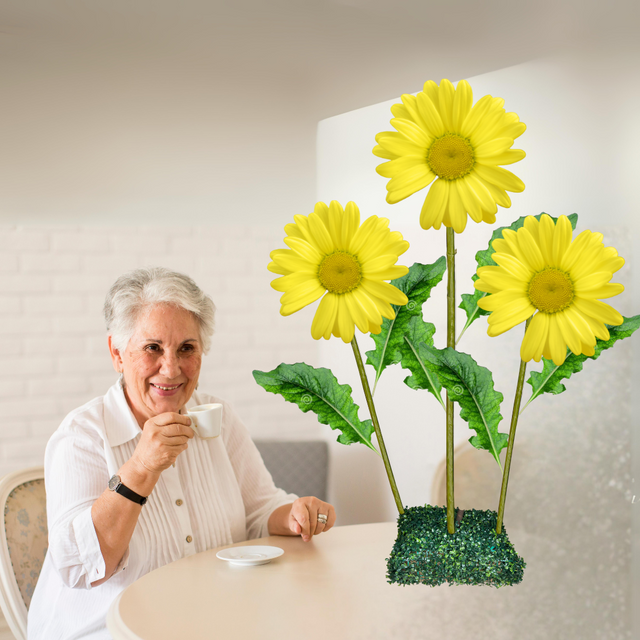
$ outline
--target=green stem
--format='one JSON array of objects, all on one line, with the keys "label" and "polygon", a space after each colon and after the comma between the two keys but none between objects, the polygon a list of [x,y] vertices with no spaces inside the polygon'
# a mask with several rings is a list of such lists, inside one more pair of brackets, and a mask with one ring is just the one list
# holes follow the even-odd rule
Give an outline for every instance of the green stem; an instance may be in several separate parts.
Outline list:
[{"label": "green stem", "polygon": [[[505,506],[510,467],[515,437],[516,429],[518,421],[526,368],[526,362],[521,360],[520,364],[518,380],[512,413],[507,449],[500,496],[496,531],[497,535],[501,533]],[[525,335],[531,321],[530,317],[526,322],[525,329]]]},{"label": "green stem", "polygon": [[[446,482],[447,504],[447,528],[449,534],[455,534],[455,510],[454,487],[454,408],[447,391],[446,396]],[[447,226],[446,231],[448,288],[447,293],[447,347],[455,348],[455,252],[455,231]]]},{"label": "green stem", "polygon": [[402,502],[397,487],[382,435],[368,381],[355,335],[351,342],[353,350],[370,414],[373,424],[387,474],[396,505],[400,514],[404,513]]}]

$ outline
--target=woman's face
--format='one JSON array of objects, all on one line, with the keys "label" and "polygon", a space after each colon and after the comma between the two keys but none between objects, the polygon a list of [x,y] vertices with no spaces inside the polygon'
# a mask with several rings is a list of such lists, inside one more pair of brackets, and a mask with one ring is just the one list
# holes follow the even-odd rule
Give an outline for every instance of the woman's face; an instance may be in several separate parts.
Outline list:
[{"label": "woman's face", "polygon": [[191,312],[169,305],[156,305],[141,315],[137,322],[135,331],[123,354],[114,348],[109,337],[109,345],[115,369],[124,374],[125,396],[141,427],[150,418],[166,412],[178,412],[190,398],[197,384],[201,365],[202,352],[197,321]]}]

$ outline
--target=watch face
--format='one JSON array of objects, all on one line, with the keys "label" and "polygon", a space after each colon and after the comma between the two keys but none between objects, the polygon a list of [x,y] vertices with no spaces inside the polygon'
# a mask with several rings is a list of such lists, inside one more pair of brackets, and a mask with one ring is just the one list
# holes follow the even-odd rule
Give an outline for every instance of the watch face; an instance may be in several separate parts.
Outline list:
[{"label": "watch face", "polygon": [[113,475],[110,479],[108,484],[108,488],[111,490],[115,490],[120,483],[121,483],[121,478],[117,475]]}]

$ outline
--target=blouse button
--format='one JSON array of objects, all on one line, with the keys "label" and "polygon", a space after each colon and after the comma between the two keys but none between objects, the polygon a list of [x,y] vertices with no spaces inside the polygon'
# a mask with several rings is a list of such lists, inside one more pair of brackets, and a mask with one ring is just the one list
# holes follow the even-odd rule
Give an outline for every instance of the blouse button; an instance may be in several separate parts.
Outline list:
[{"label": "blouse button", "polygon": [[175,503],[177,506],[181,506],[183,504],[183,500],[181,499],[177,499],[175,502]]},{"label": "blouse button", "polygon": [[191,535],[188,535],[186,538],[186,542],[189,543],[191,543],[193,539]]}]

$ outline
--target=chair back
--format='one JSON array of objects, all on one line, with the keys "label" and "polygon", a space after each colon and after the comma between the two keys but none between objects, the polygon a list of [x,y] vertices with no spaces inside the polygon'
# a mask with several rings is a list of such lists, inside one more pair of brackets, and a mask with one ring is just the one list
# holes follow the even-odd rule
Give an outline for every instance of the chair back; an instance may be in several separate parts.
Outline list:
[{"label": "chair back", "polygon": [[35,467],[5,475],[0,481],[0,505],[3,509],[4,516],[0,521],[0,604],[10,629],[18,640],[26,640],[27,614],[34,591],[45,557],[48,546],[48,531],[46,515],[46,499],[43,467]]},{"label": "chair back", "polygon": [[299,496],[314,496],[325,502],[327,498],[328,448],[326,441],[259,441],[254,441],[267,468],[271,474],[276,486],[289,493],[293,493]]}]

